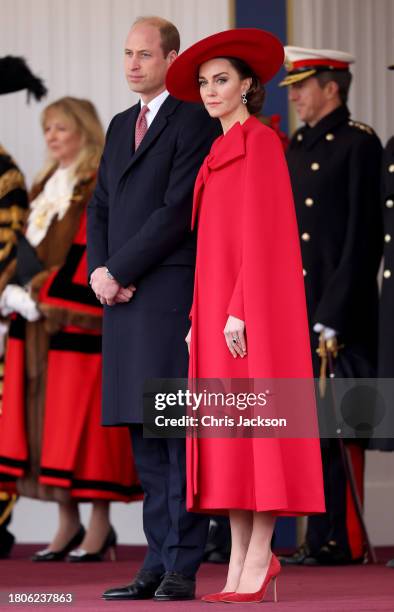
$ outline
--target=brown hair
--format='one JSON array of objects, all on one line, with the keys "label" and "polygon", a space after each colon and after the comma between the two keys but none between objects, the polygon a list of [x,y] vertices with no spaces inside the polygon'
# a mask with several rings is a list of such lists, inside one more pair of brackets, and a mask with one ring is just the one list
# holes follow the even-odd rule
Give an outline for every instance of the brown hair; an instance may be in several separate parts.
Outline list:
[{"label": "brown hair", "polygon": [[352,78],[352,74],[347,70],[339,71],[341,70],[336,70],[332,71],[328,70],[325,70],[314,75],[318,82],[320,87],[323,89],[328,82],[333,81],[338,84],[338,94],[342,104],[346,104],[351,83]]},{"label": "brown hair", "polygon": [[154,16],[144,16],[136,19],[132,25],[132,27],[139,24],[147,24],[159,29],[161,40],[161,46],[163,50],[164,57],[166,58],[170,52],[174,50],[179,54],[180,44],[180,35],[178,30],[173,23],[160,17]]},{"label": "brown hair", "polygon": [[[89,100],[76,98],[68,96],[60,99],[50,104],[43,110],[41,118],[41,123],[44,130],[49,113],[54,112],[65,117],[75,125],[82,138],[82,143],[81,150],[78,156],[75,172],[77,178],[81,179],[85,178],[95,172],[98,167],[103,149],[105,136],[96,108]],[[57,166],[57,162],[49,158],[47,163],[37,177],[36,182],[42,179],[53,171]]]},{"label": "brown hair", "polygon": [[265,96],[265,90],[258,77],[246,62],[241,59],[234,57],[224,57],[223,59],[227,59],[237,72],[241,80],[250,78],[252,79],[252,83],[248,91],[246,92],[247,102],[246,106],[250,114],[255,115],[261,112]]}]

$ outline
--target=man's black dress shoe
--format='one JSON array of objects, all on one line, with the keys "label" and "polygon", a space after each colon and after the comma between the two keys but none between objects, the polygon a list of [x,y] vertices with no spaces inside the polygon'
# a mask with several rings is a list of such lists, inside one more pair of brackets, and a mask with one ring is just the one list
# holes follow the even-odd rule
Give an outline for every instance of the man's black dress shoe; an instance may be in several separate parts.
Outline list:
[{"label": "man's black dress shoe", "polygon": [[132,582],[128,585],[113,588],[106,590],[101,597],[106,600],[133,600],[152,599],[156,590],[161,583],[161,576],[146,570],[140,570]]},{"label": "man's black dress shoe", "polygon": [[39,551],[32,556],[31,560],[35,562],[47,562],[62,561],[70,551],[80,545],[84,538],[85,534],[85,528],[81,525],[78,531],[74,537],[64,546],[64,548],[58,551],[51,551],[46,549]]},{"label": "man's black dress shoe", "polygon": [[304,565],[309,566],[318,565],[318,562],[315,556],[310,553],[306,545],[301,545],[295,552],[292,556],[280,556],[279,558],[281,565]]},{"label": "man's black dress shoe", "polygon": [[317,552],[313,554],[310,552],[305,544],[299,547],[292,556],[280,557],[279,558],[282,565],[324,566],[336,566],[361,563],[363,562],[363,557],[356,559],[352,559],[349,554],[344,551],[334,541],[330,541],[320,548]]},{"label": "man's black dress shoe", "polygon": [[195,579],[187,577],[177,572],[171,571],[165,573],[161,582],[154,595],[154,600],[159,601],[191,600],[195,598],[195,590],[196,584]]},{"label": "man's black dress shoe", "polygon": [[350,554],[345,551],[337,545],[336,541],[329,541],[328,543],[321,547],[319,551],[316,554],[316,558],[319,565],[328,566],[335,566],[353,564],[363,563],[363,557],[353,559]]}]

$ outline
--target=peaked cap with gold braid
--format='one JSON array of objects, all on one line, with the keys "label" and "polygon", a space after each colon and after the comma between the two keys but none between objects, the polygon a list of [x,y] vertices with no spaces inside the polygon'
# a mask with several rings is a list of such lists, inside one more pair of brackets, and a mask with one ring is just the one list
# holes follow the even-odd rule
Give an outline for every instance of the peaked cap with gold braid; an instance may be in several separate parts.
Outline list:
[{"label": "peaked cap with gold braid", "polygon": [[290,85],[297,82],[308,78],[320,72],[331,71],[349,71],[349,65],[355,62],[355,57],[346,52],[327,49],[313,49],[291,46],[284,46],[286,56],[285,65],[287,71],[287,75],[279,84],[281,87]]}]

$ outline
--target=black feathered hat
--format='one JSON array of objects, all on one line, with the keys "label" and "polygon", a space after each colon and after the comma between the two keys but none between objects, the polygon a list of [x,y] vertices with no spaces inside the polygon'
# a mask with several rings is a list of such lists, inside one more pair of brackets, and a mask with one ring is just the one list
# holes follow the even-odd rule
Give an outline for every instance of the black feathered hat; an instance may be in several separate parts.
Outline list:
[{"label": "black feathered hat", "polygon": [[6,56],[0,59],[0,94],[5,94],[22,90],[27,88],[29,101],[31,93],[37,101],[46,95],[47,89],[42,80],[34,75],[30,70],[25,61],[22,57]]}]

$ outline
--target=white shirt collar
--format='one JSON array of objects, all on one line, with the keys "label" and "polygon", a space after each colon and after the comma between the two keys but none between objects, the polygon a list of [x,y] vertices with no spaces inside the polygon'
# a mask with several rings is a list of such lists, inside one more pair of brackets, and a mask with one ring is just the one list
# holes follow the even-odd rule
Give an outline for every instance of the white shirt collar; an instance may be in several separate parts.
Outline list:
[{"label": "white shirt collar", "polygon": [[[164,101],[165,101],[169,94],[168,90],[164,90],[164,91],[150,101],[147,106],[148,106],[149,110],[146,114],[147,124],[149,128]],[[141,108],[145,105],[141,98],[140,102]]]}]

